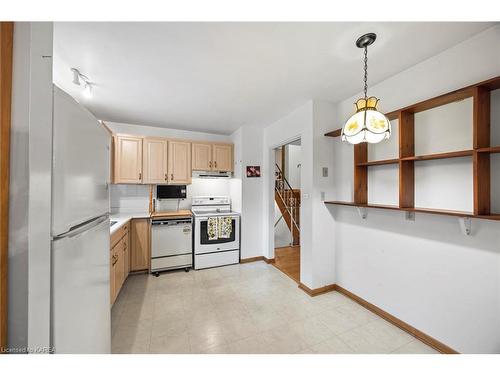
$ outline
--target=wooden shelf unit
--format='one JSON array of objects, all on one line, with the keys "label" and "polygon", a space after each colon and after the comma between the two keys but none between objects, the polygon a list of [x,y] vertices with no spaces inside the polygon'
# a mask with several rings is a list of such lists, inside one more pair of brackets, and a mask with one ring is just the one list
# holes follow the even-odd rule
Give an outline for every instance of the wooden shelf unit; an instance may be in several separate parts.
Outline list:
[{"label": "wooden shelf unit", "polygon": [[471,156],[473,155],[473,150],[464,150],[462,151],[457,151],[441,153],[432,154],[428,154],[416,156],[404,157],[399,160],[405,161],[409,161],[432,160],[440,159],[453,158]]},{"label": "wooden shelf unit", "polygon": [[[354,202],[328,201],[324,204],[331,204],[406,211],[494,220],[500,220],[500,214],[491,213],[491,197],[490,154],[500,152],[500,145],[490,146],[490,91],[500,89],[500,76],[420,102],[386,114],[389,120],[399,119],[399,157],[395,159],[368,161],[368,143],[354,145]],[[415,207],[415,162],[426,160],[446,159],[459,157],[472,157],[473,171],[473,212],[468,212],[439,209],[421,208]],[[467,98],[472,98],[473,106],[473,118],[472,122],[473,140],[473,149],[422,155],[415,155],[415,113],[424,111],[462,100]],[[387,164],[399,164],[399,206],[387,205],[368,204],[368,167]],[[324,134],[328,137],[341,137],[341,128]]]},{"label": "wooden shelf unit", "polygon": [[500,221],[500,214],[480,215],[476,215],[472,212],[454,210],[440,209],[427,208],[415,207],[400,207],[396,205],[368,204],[358,204],[354,202],[344,201],[324,201],[325,204],[348,206],[367,208],[379,209],[394,210],[408,212],[414,212],[432,214],[452,216],[461,217],[466,217]]},{"label": "wooden shelf unit", "polygon": [[399,163],[399,159],[387,159],[385,160],[369,161],[367,162],[359,163],[358,166],[373,166],[382,165],[393,164],[397,164]]}]

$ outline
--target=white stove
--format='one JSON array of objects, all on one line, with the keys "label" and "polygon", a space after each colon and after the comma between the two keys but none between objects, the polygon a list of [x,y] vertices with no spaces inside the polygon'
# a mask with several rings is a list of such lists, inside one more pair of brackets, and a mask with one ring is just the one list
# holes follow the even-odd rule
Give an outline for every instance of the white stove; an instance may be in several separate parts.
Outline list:
[{"label": "white stove", "polygon": [[[192,211],[195,217],[194,230],[194,269],[201,269],[221,266],[240,263],[240,214],[231,210],[231,201],[229,197],[221,196],[197,196],[192,198]],[[224,233],[224,235],[217,233],[216,237],[208,235],[209,218],[217,218],[221,220],[228,217],[231,221],[229,232]]]}]

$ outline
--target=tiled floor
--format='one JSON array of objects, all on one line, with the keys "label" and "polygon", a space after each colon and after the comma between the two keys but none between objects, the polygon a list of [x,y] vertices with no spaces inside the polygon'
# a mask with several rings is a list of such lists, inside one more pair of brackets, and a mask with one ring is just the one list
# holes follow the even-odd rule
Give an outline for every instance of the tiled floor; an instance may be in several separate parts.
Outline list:
[{"label": "tiled floor", "polygon": [[164,273],[158,278],[148,275],[129,276],[112,310],[112,353],[435,353],[434,350],[340,294],[333,292],[312,298],[297,288],[297,284],[274,267],[263,262],[245,264],[198,271]]}]

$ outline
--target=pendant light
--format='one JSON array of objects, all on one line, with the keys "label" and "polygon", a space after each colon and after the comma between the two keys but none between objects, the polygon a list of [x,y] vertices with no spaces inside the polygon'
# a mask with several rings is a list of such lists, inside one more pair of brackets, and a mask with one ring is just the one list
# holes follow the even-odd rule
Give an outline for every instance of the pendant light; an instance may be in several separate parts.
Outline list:
[{"label": "pendant light", "polygon": [[360,36],[356,42],[356,47],[364,49],[364,97],[357,100],[355,104],[356,108],[356,113],[349,118],[342,129],[342,135],[341,139],[352,144],[357,144],[363,142],[374,143],[378,143],[385,139],[389,139],[391,132],[391,127],[390,122],[385,115],[377,110],[378,99],[374,96],[368,97],[367,92],[368,87],[367,82],[367,49],[376,39],[376,34],[371,33]]}]

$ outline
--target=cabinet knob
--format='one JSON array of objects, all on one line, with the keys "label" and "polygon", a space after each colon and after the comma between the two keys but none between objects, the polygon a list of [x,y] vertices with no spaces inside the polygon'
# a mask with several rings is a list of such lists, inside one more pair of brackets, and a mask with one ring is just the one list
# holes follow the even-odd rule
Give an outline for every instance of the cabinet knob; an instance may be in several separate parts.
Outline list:
[{"label": "cabinet knob", "polygon": [[168,176],[166,172],[165,175],[165,181],[168,181]]},{"label": "cabinet knob", "polygon": [[140,171],[139,176],[139,180],[143,179],[142,178],[142,174]]},{"label": "cabinet knob", "polygon": [[213,162],[209,161],[209,167],[212,168],[212,163]]},{"label": "cabinet knob", "polygon": [[217,162],[215,160],[214,165],[216,169],[217,167]]},{"label": "cabinet knob", "polygon": [[172,172],[171,176],[171,180],[174,180],[174,176]]}]

